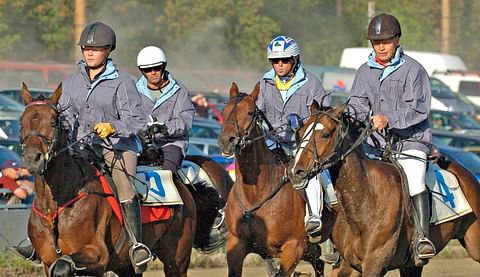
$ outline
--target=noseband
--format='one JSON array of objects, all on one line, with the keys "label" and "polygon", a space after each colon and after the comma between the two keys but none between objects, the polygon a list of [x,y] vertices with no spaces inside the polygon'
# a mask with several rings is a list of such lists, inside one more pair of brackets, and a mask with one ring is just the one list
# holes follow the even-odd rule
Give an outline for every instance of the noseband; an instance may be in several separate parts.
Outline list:
[{"label": "noseband", "polygon": [[250,138],[251,132],[256,125],[261,126],[262,122],[266,122],[269,129],[272,130],[273,128],[270,124],[261,110],[255,105],[255,111],[248,114],[252,117],[250,122],[245,130],[243,136],[238,123],[237,114],[237,108],[239,104],[248,94],[243,93],[239,93],[233,100],[235,100],[235,104],[232,113],[234,117],[234,123],[236,135],[236,140],[237,142],[235,146],[236,151],[240,152],[247,146],[251,144],[255,141],[264,137],[266,135],[261,135],[257,137]]},{"label": "noseband", "polygon": [[44,167],[41,172],[42,175],[47,168],[47,165],[54,155],[53,150],[57,142],[58,132],[59,134],[60,125],[59,112],[56,106],[46,101],[33,101],[26,106],[25,111],[31,107],[41,105],[46,106],[50,108],[56,112],[57,116],[56,120],[55,125],[54,133],[52,137],[49,137],[43,134],[36,130],[32,130],[23,138],[21,138],[21,146],[22,152],[26,145],[27,140],[32,137],[39,137],[42,142],[47,146],[47,151],[44,155],[45,162]]},{"label": "noseband", "polygon": [[[341,118],[337,118],[330,114],[331,113],[321,111],[317,114],[311,116],[316,116],[315,121],[312,127],[309,131],[312,132],[313,139],[314,167],[310,173],[309,171],[309,178],[315,176],[324,170],[329,168],[335,164],[343,160],[366,139],[370,135],[372,130],[370,127],[366,127],[352,145],[345,151],[341,154],[341,147],[350,129],[350,125],[346,114],[342,114]],[[313,133],[317,124],[320,124],[320,119],[321,115],[327,116],[334,121],[337,126],[335,132],[334,142],[331,153],[323,157],[319,156],[316,148],[316,144],[315,137]],[[307,136],[306,133],[303,137]]]}]

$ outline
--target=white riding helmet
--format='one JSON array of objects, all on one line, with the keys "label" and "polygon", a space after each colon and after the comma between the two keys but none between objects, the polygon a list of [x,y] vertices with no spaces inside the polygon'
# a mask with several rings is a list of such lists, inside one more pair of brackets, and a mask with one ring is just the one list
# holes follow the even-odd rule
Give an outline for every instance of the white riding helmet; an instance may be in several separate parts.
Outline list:
[{"label": "white riding helmet", "polygon": [[277,36],[268,44],[267,51],[267,58],[270,59],[279,58],[283,58],[296,57],[300,55],[300,50],[299,46],[295,40],[287,36]]},{"label": "white riding helmet", "polygon": [[139,51],[137,58],[137,66],[140,68],[148,68],[163,65],[166,67],[167,61],[167,57],[164,51],[158,47],[154,46],[148,46]]}]

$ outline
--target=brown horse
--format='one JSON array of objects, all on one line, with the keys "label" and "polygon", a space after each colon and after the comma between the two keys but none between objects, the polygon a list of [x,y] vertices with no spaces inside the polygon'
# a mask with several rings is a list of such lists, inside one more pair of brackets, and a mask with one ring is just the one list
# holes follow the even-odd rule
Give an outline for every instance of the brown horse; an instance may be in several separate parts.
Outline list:
[{"label": "brown horse", "polygon": [[[333,240],[343,259],[340,268],[339,276],[381,276],[391,269],[400,268],[401,276],[421,276],[423,266],[415,267],[411,244],[414,233],[408,199],[409,195],[401,184],[401,173],[393,164],[378,160],[369,159],[364,153],[361,144],[367,132],[361,132],[357,121],[352,120],[344,111],[345,105],[328,112],[320,112],[317,105],[312,105],[311,112],[313,114],[299,131],[299,135],[302,139],[302,149],[297,152],[294,163],[289,171],[292,181],[299,182],[310,172],[328,168],[337,191],[340,211],[333,232]],[[440,161],[438,166],[453,173],[458,179],[460,186],[474,212],[451,221],[437,225],[430,225],[430,237],[439,252],[452,239],[458,239],[475,261],[480,262],[480,186],[470,172],[457,163]]]},{"label": "brown horse", "polygon": [[[135,275],[128,256],[128,246],[126,242],[126,234],[107,199],[114,197],[113,194],[105,193],[99,182],[99,171],[86,160],[69,155],[68,133],[57,104],[62,92],[60,84],[50,99],[33,99],[24,84],[21,94],[27,107],[21,117],[21,138],[23,149],[23,158],[28,169],[35,177],[36,197],[33,204],[28,226],[28,233],[33,245],[45,267],[45,271],[48,276],[62,276],[85,275],[101,276],[105,271],[114,271],[120,276],[131,276]],[[143,241],[163,263],[166,276],[187,276],[193,239],[195,235],[196,212],[194,199],[188,189],[180,181],[174,180],[184,203],[182,206],[172,206],[170,219],[143,225]]]},{"label": "brown horse", "polygon": [[[227,200],[226,217],[228,230],[227,251],[227,258],[229,277],[241,276],[243,260],[248,253],[256,253],[268,260],[275,257],[280,258],[280,267],[276,276],[290,276],[303,255],[313,266],[317,276],[323,276],[323,264],[318,258],[321,254],[318,246],[309,244],[307,249],[307,238],[304,228],[305,202],[300,194],[292,185],[286,177],[287,165],[280,155],[269,150],[266,144],[262,124],[265,119],[262,113],[255,104],[260,89],[258,84],[250,95],[239,93],[237,85],[233,82],[230,92],[230,98],[223,110],[224,124],[218,142],[223,153],[227,155],[235,154],[236,164],[236,180]],[[328,227],[323,232],[322,237],[329,233],[328,226],[333,225],[326,222],[329,217],[325,215],[328,211],[324,210],[324,226]],[[274,270],[270,265],[269,270],[272,275]]]}]

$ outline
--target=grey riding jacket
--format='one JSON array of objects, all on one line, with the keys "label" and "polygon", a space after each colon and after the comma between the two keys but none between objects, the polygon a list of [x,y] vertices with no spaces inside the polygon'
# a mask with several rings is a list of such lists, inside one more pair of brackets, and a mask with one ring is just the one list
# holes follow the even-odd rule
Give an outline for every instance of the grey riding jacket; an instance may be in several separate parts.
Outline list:
[{"label": "grey riding jacket", "polygon": [[[368,116],[371,109],[372,115],[384,115],[388,117],[388,128],[391,133],[401,138],[411,138],[430,143],[432,138],[430,126],[428,119],[431,101],[431,92],[428,74],[420,64],[409,56],[404,54],[402,48],[398,46],[396,53],[390,64],[384,67],[375,61],[375,52],[373,51],[368,58],[368,62],[362,65],[357,72],[350,94],[349,100],[350,110],[356,114],[356,118],[362,121],[369,120]],[[413,149],[422,151],[428,154],[429,150],[425,144],[407,141],[402,146],[402,150],[408,150]],[[384,147],[385,141],[378,137]]]},{"label": "grey riding jacket", "polygon": [[256,103],[258,107],[265,115],[267,119],[273,127],[278,129],[279,142],[289,145],[294,145],[295,141],[295,135],[287,126],[287,115],[294,113],[303,118],[310,116],[310,107],[314,99],[321,105],[328,106],[330,103],[325,91],[317,77],[305,69],[300,63],[292,84],[284,97],[279,91],[275,83],[275,71],[272,69],[266,72],[260,82],[260,92]]},{"label": "grey riding jacket", "polygon": [[[107,59],[105,70],[95,80],[90,81],[86,68],[86,64],[82,61],[77,62],[78,70],[67,77],[62,84],[63,92],[60,98],[60,107],[65,110],[63,114],[74,128],[75,137],[79,139],[93,132],[95,125],[102,122],[111,123],[116,131],[109,139],[116,150],[126,150],[140,153],[142,149],[137,134],[146,124],[146,116],[140,95],[136,89],[134,81],[127,75],[118,71],[114,65],[111,59]],[[108,140],[104,141],[94,135],[92,143],[110,147]]]},{"label": "grey riding jacket", "polygon": [[161,94],[157,101],[154,100],[147,86],[147,80],[143,75],[136,83],[137,88],[141,95],[147,115],[151,115],[157,119],[157,121],[165,124],[168,130],[168,135],[156,134],[155,139],[160,140],[164,143],[163,147],[170,145],[177,145],[181,150],[185,157],[188,146],[188,133],[192,127],[195,109],[190,99],[188,90],[174,79],[171,74],[167,73],[169,82],[165,87],[161,89]]}]

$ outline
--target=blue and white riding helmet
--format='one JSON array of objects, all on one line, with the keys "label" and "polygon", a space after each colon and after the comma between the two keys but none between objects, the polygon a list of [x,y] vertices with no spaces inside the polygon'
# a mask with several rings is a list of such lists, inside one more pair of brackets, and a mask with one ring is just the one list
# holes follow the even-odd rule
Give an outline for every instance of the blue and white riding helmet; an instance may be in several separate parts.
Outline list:
[{"label": "blue and white riding helmet", "polygon": [[268,44],[267,51],[267,58],[270,59],[281,58],[296,57],[300,55],[300,48],[295,40],[287,36],[277,36]]}]

